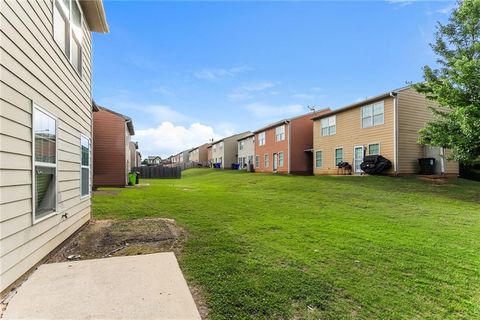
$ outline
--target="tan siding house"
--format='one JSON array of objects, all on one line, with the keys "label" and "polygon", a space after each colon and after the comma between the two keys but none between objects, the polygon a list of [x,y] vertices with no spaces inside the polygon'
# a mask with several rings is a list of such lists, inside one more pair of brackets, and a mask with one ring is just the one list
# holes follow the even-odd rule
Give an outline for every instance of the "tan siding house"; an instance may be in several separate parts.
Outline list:
[{"label": "tan siding house", "polygon": [[[91,80],[91,31],[108,32],[102,1],[6,1],[0,0],[0,7],[0,187],[0,292],[7,288],[86,222],[90,219],[92,111]],[[65,5],[69,6],[68,13]]]},{"label": "tan siding house", "polygon": [[337,167],[338,162],[348,162],[352,167],[352,173],[361,174],[360,165],[365,155],[380,154],[392,162],[392,167],[384,173],[394,175],[419,174],[418,158],[431,157],[435,158],[437,163],[436,174],[444,173],[450,175],[458,175],[458,163],[449,161],[442,157],[440,148],[428,148],[417,143],[418,132],[433,116],[428,107],[433,105],[430,101],[410,87],[406,87],[395,91],[385,93],[367,100],[335,110],[322,116],[313,118],[314,125],[313,132],[314,140],[313,149],[314,173],[318,175],[325,174],[341,174]]}]

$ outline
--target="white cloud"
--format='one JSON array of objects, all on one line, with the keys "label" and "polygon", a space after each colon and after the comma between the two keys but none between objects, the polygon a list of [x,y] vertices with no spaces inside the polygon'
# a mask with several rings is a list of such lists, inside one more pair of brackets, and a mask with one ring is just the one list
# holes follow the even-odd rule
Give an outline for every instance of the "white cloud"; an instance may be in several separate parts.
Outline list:
[{"label": "white cloud", "polygon": [[171,97],[176,95],[171,91],[171,90],[164,86],[157,86],[152,89],[153,92],[158,93],[162,95]]},{"label": "white cloud", "polygon": [[282,117],[287,117],[296,115],[300,114],[305,111],[303,106],[299,104],[286,105],[280,106],[276,106],[259,103],[253,103],[245,106],[244,108],[257,118],[270,119]]},{"label": "white cloud", "polygon": [[136,130],[134,138],[139,141],[139,146],[144,158],[149,155],[159,155],[165,157],[202,144],[207,142],[211,139],[219,139],[221,136],[215,132],[213,127],[199,123],[194,123],[187,126],[176,125],[169,121],[165,121],[156,127],[146,129]]},{"label": "white cloud", "polygon": [[395,9],[399,9],[412,4],[416,1],[410,0],[387,0],[385,1],[391,4],[396,5]]},{"label": "white cloud", "polygon": [[207,80],[212,81],[217,80],[221,78],[228,77],[232,77],[238,74],[246,72],[252,69],[246,66],[235,66],[237,67],[227,68],[229,69],[221,68],[207,68],[194,72],[193,75],[197,78],[203,80]]},{"label": "white cloud", "polygon": [[168,106],[160,105],[149,105],[147,106],[143,106],[141,110],[145,112],[150,114],[150,120],[155,123],[158,123],[166,121],[172,122],[181,123],[193,120],[188,116],[180,112],[176,111],[172,108]]},{"label": "white cloud", "polygon": [[263,82],[257,82],[243,85],[237,88],[230,94],[228,96],[233,99],[242,99],[251,98],[253,97],[252,93],[256,92],[260,92],[270,88],[274,88],[274,84],[271,82],[265,81]]},{"label": "white cloud", "polygon": [[437,13],[444,14],[449,14],[456,6],[454,4],[450,4],[452,5],[449,5],[443,8],[436,10]]}]

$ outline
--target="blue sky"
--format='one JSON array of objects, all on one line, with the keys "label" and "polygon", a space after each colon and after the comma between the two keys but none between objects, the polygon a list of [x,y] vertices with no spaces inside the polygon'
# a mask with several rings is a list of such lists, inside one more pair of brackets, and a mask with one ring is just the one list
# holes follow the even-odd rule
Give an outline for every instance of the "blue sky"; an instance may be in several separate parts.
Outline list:
[{"label": "blue sky", "polygon": [[307,112],[307,106],[336,108],[404,85],[408,81],[420,81],[422,77],[422,65],[435,63],[435,57],[428,44],[433,40],[436,21],[446,22],[454,1],[437,1],[433,2],[396,0],[387,1],[235,2],[226,1],[216,2],[108,1],[104,2],[110,30],[109,35],[93,34],[93,92],[96,103],[133,117],[142,156],[158,154],[166,156],[217,138],[237,132],[255,129],[273,121]]}]

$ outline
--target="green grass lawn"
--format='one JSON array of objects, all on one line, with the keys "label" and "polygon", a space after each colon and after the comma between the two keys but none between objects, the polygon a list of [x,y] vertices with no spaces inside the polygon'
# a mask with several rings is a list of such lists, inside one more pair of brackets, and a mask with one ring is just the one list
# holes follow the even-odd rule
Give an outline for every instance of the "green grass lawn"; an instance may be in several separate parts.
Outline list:
[{"label": "green grass lawn", "polygon": [[480,183],[464,180],[453,181],[442,186],[412,178],[365,177],[307,177],[255,174],[205,169],[194,169],[184,172],[181,180],[142,180],[151,184],[148,188],[123,189],[119,195],[96,195],[93,199],[94,219],[126,219],[146,217],[172,217],[190,233],[179,261],[189,282],[199,285],[203,291],[213,319],[480,319]]}]

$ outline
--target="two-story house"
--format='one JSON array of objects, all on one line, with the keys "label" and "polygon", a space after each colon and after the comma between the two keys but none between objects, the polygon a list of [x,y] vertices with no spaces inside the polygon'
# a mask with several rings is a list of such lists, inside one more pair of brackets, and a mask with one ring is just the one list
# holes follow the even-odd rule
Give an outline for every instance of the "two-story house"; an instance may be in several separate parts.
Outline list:
[{"label": "two-story house", "polygon": [[82,1],[71,0],[33,1],[10,0],[0,2],[1,47],[0,56],[0,215],[0,293],[4,291],[89,220],[91,216],[92,144],[93,107],[92,102],[92,49],[91,32],[107,33],[108,29],[102,0]]},{"label": "two-story house", "polygon": [[242,169],[249,169],[250,165],[254,165],[255,147],[255,133],[251,133],[246,135],[238,140],[238,151],[237,149],[239,168]]},{"label": "two-story house", "polygon": [[[131,136],[135,135],[132,118],[131,118],[104,107],[98,106],[99,111],[94,113],[93,122],[93,154],[95,159],[93,169],[93,187],[106,186],[117,186],[122,187],[128,184],[128,174],[136,164],[131,162],[136,158],[135,151],[130,148]],[[132,161],[132,151],[134,156]]]},{"label": "two-story house", "polygon": [[312,155],[311,150],[313,143],[313,125],[311,118],[316,115],[321,115],[330,110],[328,108],[314,113],[310,113],[276,122],[255,131],[255,170],[258,172],[270,172],[302,174],[312,174]]},{"label": "two-story house", "polygon": [[418,158],[431,157],[436,159],[436,173],[457,176],[459,171],[458,162],[448,161],[446,157],[447,151],[437,148],[430,148],[417,143],[419,130],[425,126],[426,122],[433,118],[432,111],[428,108],[436,105],[423,95],[415,91],[411,86],[399,89],[387,92],[360,102],[349,105],[318,116],[313,118],[314,127],[313,132],[314,139],[313,146],[314,157],[313,161],[315,174],[334,174],[338,172],[337,165],[341,162],[348,162],[352,167],[353,173],[362,174],[360,166],[365,155],[381,155],[391,161],[392,167],[384,173],[394,175],[402,175],[417,174],[419,170]]},{"label": "two-story house", "polygon": [[212,142],[211,148],[212,152],[212,159],[213,163],[220,164],[220,168],[231,168],[232,164],[238,163],[238,149],[237,140],[251,133],[249,132],[242,132],[244,133],[237,134]]},{"label": "two-story house", "polygon": [[202,166],[207,166],[208,160],[208,153],[207,149],[210,144],[206,143],[193,149],[189,151],[189,160],[193,162],[197,163]]}]

